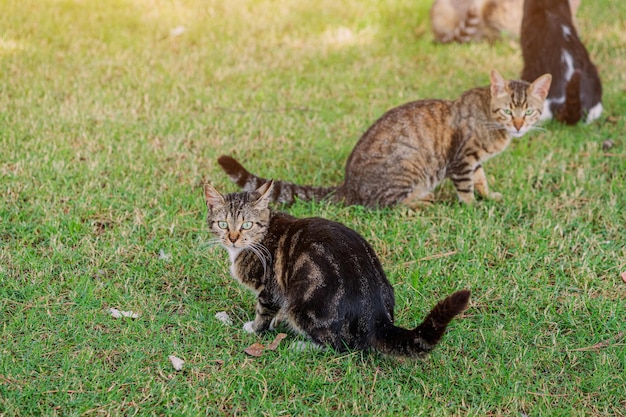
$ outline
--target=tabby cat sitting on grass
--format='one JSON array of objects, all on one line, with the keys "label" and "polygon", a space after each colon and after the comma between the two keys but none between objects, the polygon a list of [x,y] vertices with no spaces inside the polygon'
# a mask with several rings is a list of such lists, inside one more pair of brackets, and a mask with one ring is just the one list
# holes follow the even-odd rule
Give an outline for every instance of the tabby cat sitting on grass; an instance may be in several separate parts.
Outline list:
[{"label": "tabby cat sitting on grass", "polygon": [[411,331],[394,325],[394,292],[372,247],[358,233],[339,223],[319,218],[298,219],[284,213],[271,211],[269,204],[273,186],[271,181],[261,185],[258,190],[223,195],[207,184],[204,191],[208,212],[208,224],[216,239],[229,251],[232,276],[257,294],[256,318],[243,326],[245,331],[259,333],[269,329],[275,320],[279,320],[310,339],[315,346],[329,346],[338,351],[349,349],[374,350],[394,356],[419,357],[431,351],[442,337],[449,322],[466,308],[470,295],[470,290],[457,291],[438,303],[430,312],[422,324]]},{"label": "tabby cat sitting on grass", "polygon": [[[430,99],[411,102],[390,110],[372,125],[359,140],[348,159],[343,183],[338,186],[325,187],[303,186],[283,181],[276,181],[270,197],[272,202],[292,204],[296,198],[306,201],[326,198],[349,205],[361,205],[371,208],[404,205],[414,208],[433,199],[433,190],[447,177],[453,181],[459,200],[465,204],[474,201],[474,189],[484,198],[500,199],[501,195],[489,191],[482,163],[506,149],[513,137],[520,137],[530,130],[540,118],[551,81],[550,74],[544,74],[531,83],[516,80],[506,81],[495,69],[491,74],[491,85],[468,90],[454,101]],[[221,156],[217,161],[232,180],[246,191],[253,191],[268,181],[249,172],[231,156]]]}]

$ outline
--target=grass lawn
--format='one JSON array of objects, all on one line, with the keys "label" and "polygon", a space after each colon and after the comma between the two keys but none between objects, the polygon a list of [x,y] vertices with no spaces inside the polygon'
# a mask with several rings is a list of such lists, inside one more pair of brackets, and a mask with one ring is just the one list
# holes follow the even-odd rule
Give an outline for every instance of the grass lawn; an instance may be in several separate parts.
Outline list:
[{"label": "grass lawn", "polygon": [[[482,201],[471,207],[459,207],[449,181],[437,191],[438,204],[415,213],[398,208],[370,212],[362,208],[300,202],[286,210],[298,216],[322,216],[343,222],[363,234],[374,246],[397,293],[396,321],[405,327],[415,326],[439,299],[459,288],[472,289],[471,307],[452,326],[438,348],[424,361],[399,360],[375,354],[302,353],[287,349],[294,336],[257,358],[243,352],[254,343],[269,344],[277,334],[249,335],[240,328],[254,315],[254,297],[230,278],[226,250],[206,245],[209,236],[200,184],[207,181],[225,192],[236,190],[216,164],[219,154],[231,154],[262,175],[320,185],[340,183],[346,159],[359,137],[386,109],[420,98],[453,98],[469,88],[487,84],[492,67],[511,79],[519,76],[522,66],[519,44],[506,40],[496,44],[434,45],[430,33],[427,0],[274,1],[270,0],[0,0],[0,416],[210,415],[587,416],[626,416],[626,283],[620,276],[626,269],[626,1],[617,0],[582,1],[577,26],[604,80],[604,114],[595,124],[566,127],[552,123],[518,140],[485,166],[492,190],[504,194],[502,202]],[[111,307],[139,313],[139,319],[114,319],[106,312]],[[167,359],[170,354],[185,360],[183,371],[176,372]],[[227,326],[214,317],[223,310],[234,322]]]}]

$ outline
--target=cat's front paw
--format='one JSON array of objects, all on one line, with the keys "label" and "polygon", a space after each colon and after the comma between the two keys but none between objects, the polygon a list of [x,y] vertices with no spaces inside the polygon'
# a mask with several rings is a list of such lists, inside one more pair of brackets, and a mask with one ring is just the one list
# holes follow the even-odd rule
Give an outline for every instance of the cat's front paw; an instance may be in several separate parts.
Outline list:
[{"label": "cat's front paw", "polygon": [[503,197],[504,196],[500,193],[496,192],[492,192],[490,193],[489,194],[489,199],[496,201],[502,201]]},{"label": "cat's front paw", "polygon": [[466,195],[458,195],[459,199],[459,203],[463,205],[471,206],[473,205],[475,201],[475,196],[474,198],[473,194],[468,194]]},{"label": "cat's front paw", "polygon": [[255,327],[254,325],[254,321],[250,321],[243,324],[243,330],[249,333],[256,333]]}]

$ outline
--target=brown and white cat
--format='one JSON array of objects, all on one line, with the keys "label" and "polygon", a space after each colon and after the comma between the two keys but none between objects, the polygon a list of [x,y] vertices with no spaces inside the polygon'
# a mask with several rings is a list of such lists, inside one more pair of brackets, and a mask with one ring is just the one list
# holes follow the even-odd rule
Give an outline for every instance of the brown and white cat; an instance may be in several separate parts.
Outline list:
[{"label": "brown and white cat", "polygon": [[596,67],[592,62],[585,47],[579,38],[566,0],[526,0],[524,6],[524,16],[522,25],[521,42],[524,66],[521,76],[523,80],[533,80],[537,75],[549,72],[553,78],[541,119],[555,119],[561,122],[572,125],[583,119],[588,123],[600,117],[603,111],[602,100],[602,84]]},{"label": "brown and white cat", "polygon": [[256,318],[244,325],[244,330],[258,333],[268,330],[276,318],[320,347],[329,346],[338,351],[349,349],[372,350],[395,356],[418,357],[430,352],[439,342],[451,320],[466,309],[470,295],[470,290],[457,291],[436,305],[421,324],[411,331],[394,325],[394,292],[372,247],[355,231],[339,223],[320,218],[295,218],[285,213],[272,211],[269,206],[272,184],[271,180],[254,191],[222,195],[208,184],[203,188],[208,209],[208,224],[216,239],[229,251],[232,277],[257,294]]},{"label": "brown and white cat", "polygon": [[[465,204],[474,201],[474,189],[484,198],[500,199],[501,195],[489,192],[486,176],[482,165],[486,160],[503,151],[514,137],[520,137],[530,130],[540,118],[544,101],[550,86],[551,76],[547,74],[540,76],[532,83],[517,80],[507,81],[495,70],[491,72],[491,86],[470,89],[454,101],[430,99],[412,102],[390,110],[372,125],[359,140],[348,159],[343,183],[338,186],[325,187],[305,186],[277,180],[270,198],[275,202],[291,204],[298,198],[305,201],[327,199],[350,205],[361,205],[372,208],[399,205],[414,207],[433,200],[433,189],[447,177],[453,181],[459,200]],[[217,160],[231,180],[247,191],[253,191],[268,180],[250,173],[231,156],[222,156]]]},{"label": "brown and white cat", "polygon": [[[436,41],[443,43],[457,42],[461,43],[484,40],[493,41],[497,39],[504,33],[517,39],[520,35],[523,13],[523,6],[524,0],[435,0],[430,11],[431,26]],[[580,0],[569,0],[572,15],[574,16],[580,4]]]}]

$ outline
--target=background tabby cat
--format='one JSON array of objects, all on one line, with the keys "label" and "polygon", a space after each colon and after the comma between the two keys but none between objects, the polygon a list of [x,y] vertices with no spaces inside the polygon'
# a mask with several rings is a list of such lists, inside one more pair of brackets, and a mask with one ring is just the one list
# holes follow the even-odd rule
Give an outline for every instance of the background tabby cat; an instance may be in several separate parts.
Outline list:
[{"label": "background tabby cat", "polygon": [[[442,43],[457,42],[461,43],[484,40],[493,41],[505,34],[519,39],[520,35],[524,0],[435,0],[430,11],[431,27],[436,41]],[[572,15],[575,15],[581,0],[569,0]]]},{"label": "background tabby cat", "polygon": [[[459,200],[465,204],[474,201],[474,191],[484,198],[501,198],[501,194],[489,192],[486,175],[482,163],[506,149],[513,137],[520,137],[532,129],[541,116],[551,80],[550,74],[541,75],[532,83],[517,80],[507,81],[495,70],[491,72],[491,86],[471,89],[454,101],[433,99],[411,102],[388,111],[368,129],[355,146],[346,164],[344,182],[336,187],[303,186],[278,180],[271,195],[272,202],[293,203],[295,199],[308,200],[328,198],[349,205],[361,205],[372,208],[402,204],[414,208],[433,200],[433,190],[447,177],[453,181]],[[232,180],[245,190],[252,191],[268,180],[250,173],[238,162],[230,156],[221,156],[217,161]]]}]

